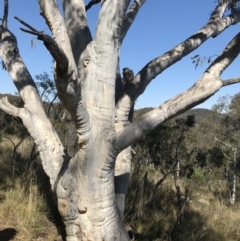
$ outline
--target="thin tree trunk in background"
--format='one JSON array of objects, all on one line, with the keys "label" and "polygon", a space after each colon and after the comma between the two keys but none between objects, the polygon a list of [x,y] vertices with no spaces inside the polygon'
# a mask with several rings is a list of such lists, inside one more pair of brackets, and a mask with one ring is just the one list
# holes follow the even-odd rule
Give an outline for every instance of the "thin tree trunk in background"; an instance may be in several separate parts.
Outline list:
[{"label": "thin tree trunk in background", "polygon": [[176,170],[176,179],[179,179],[180,177],[180,165],[179,161],[177,161]]},{"label": "thin tree trunk in background", "polygon": [[231,197],[230,201],[233,206],[235,204],[236,194],[236,162],[237,152],[237,148],[235,148],[233,152],[233,184],[232,188]]}]

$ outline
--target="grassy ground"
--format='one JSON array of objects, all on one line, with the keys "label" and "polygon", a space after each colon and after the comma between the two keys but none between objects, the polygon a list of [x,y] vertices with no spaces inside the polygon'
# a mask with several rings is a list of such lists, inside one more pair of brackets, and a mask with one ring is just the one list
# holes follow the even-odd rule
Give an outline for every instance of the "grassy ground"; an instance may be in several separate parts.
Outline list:
[{"label": "grassy ground", "polygon": [[[9,237],[14,238],[13,240],[19,241],[42,240],[54,240],[57,235],[56,229],[52,223],[47,219],[47,208],[43,196],[39,194],[38,188],[35,184],[30,184],[27,190],[21,186],[21,182],[16,179],[14,187],[8,188],[1,191],[0,195],[2,200],[0,204],[0,240],[3,241],[7,233]],[[6,237],[5,240],[11,240]]]},{"label": "grassy ground", "polygon": [[[192,178],[192,180],[186,180],[181,182],[181,191],[180,204],[178,201],[175,185],[172,177],[170,175],[154,194],[154,197],[149,202],[149,193],[151,193],[153,184],[159,179],[159,173],[152,170],[147,182],[144,183],[144,171],[142,177],[138,173],[138,181],[135,183],[133,175],[130,186],[133,195],[128,197],[126,211],[129,212],[125,216],[125,221],[126,225],[136,232],[136,241],[227,241],[233,241],[240,240],[240,202],[239,197],[236,201],[235,205],[231,206],[227,193],[225,182],[219,180],[211,182],[211,191],[208,186],[207,181],[203,178]],[[136,199],[134,207],[131,207],[131,202]],[[144,195],[144,189],[147,190]],[[137,184],[139,188],[135,188]],[[149,166],[147,170],[149,173]]]},{"label": "grassy ground", "polygon": [[[131,227],[136,234],[136,241],[235,241],[240,240],[240,201],[238,198],[234,206],[230,206],[225,183],[216,177],[211,183],[211,188],[209,189],[207,181],[202,177],[197,175],[190,180],[181,180],[181,191],[182,195],[178,201],[174,181],[171,175],[164,181],[154,193],[150,200],[149,195],[153,189],[155,183],[161,178],[161,174],[150,167],[146,167],[146,169],[142,169],[137,175],[132,175],[126,208],[125,223],[127,227]],[[52,201],[47,199],[49,192],[49,187],[43,180],[47,180],[42,177],[43,173],[37,159],[31,162],[30,157],[34,153],[33,148],[33,144],[29,138],[20,144],[13,156],[14,145],[15,147],[19,141],[17,138],[11,137],[11,141],[7,139],[0,143],[0,241],[54,241],[58,236],[58,232],[56,226],[57,221],[53,219],[49,205]],[[148,174],[146,179],[146,170]]]},{"label": "grassy ground", "polygon": [[16,146],[19,141],[17,138],[11,137],[11,140],[7,139],[0,143],[0,152],[1,156],[0,161],[0,241],[7,241],[11,240],[22,241],[42,241],[40,240],[53,241],[58,236],[56,227],[54,225],[50,220],[49,215],[49,208],[40,183],[35,176],[40,171],[36,169],[37,165],[32,163],[29,164],[29,157],[32,152],[33,143],[28,139],[23,142],[17,149],[15,155],[13,155],[14,144]]}]

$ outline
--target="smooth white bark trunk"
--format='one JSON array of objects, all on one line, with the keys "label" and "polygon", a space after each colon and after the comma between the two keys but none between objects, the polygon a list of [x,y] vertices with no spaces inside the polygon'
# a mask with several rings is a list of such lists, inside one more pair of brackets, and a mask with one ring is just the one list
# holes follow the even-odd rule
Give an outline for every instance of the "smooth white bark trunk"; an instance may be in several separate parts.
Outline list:
[{"label": "smooth white bark trunk", "polygon": [[233,182],[231,196],[230,201],[233,206],[235,204],[236,194],[236,176],[237,178],[236,173],[236,165],[237,149],[235,149],[233,153]]},{"label": "smooth white bark trunk", "polygon": [[0,29],[0,55],[25,104],[23,108],[17,108],[9,103],[5,97],[0,100],[0,108],[7,113],[21,119],[38,147],[45,172],[49,176],[52,188],[56,193],[58,201],[58,208],[66,227],[67,241],[125,241],[129,239],[122,222],[125,198],[129,179],[131,163],[130,146],[161,123],[195,106],[210,97],[224,85],[220,77],[224,69],[228,67],[240,52],[240,33],[231,41],[224,52],[216,59],[199,80],[193,86],[183,93],[167,101],[157,108],[131,123],[129,121],[129,115],[136,99],[141,95],[149,83],[160,73],[194,50],[210,37],[216,36],[231,25],[240,21],[240,14],[234,14],[227,16],[223,16],[226,9],[232,4],[233,0],[221,1],[213,12],[208,23],[196,33],[176,47],[159,57],[149,62],[134,78],[132,82],[122,90],[119,75],[119,55],[122,42],[138,11],[145,1],[141,0],[135,0],[128,11],[130,0],[107,0],[101,1],[101,8],[96,33],[96,38],[92,39],[87,22],[83,0],[62,0],[65,19],[63,18],[55,0],[39,0],[40,11],[52,33],[52,38],[18,19],[28,30],[23,31],[37,36],[43,42],[55,60],[54,75],[59,98],[64,106],[70,113],[75,124],[78,137],[79,150],[74,157],[70,157],[64,148],[55,130],[44,112],[36,86],[24,63],[19,54],[16,37],[7,29],[8,1],[4,0],[5,5],[3,20]]},{"label": "smooth white bark trunk", "polygon": [[[116,155],[111,148],[111,144],[103,138],[101,143],[92,141],[70,161],[68,166],[64,173],[62,174],[56,189],[58,204],[58,208],[65,224],[67,236],[67,241],[82,241],[97,240],[112,241],[110,240],[122,241],[129,240],[128,236],[123,226],[122,219],[116,204],[114,181],[114,164]],[[95,161],[97,161],[98,165],[94,165]]]}]

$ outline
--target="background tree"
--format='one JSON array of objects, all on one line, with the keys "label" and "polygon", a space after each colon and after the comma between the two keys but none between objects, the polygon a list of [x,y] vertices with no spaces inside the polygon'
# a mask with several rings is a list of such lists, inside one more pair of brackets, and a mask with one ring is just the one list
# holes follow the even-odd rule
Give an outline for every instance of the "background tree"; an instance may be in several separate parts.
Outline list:
[{"label": "background tree", "polygon": [[190,53],[211,37],[215,37],[230,26],[239,22],[240,18],[237,0],[223,0],[219,1],[208,22],[197,32],[174,48],[146,64],[131,80],[127,86],[122,85],[125,81],[120,74],[119,65],[120,49],[126,35],[145,0],[130,1],[106,0],[101,2],[95,38],[93,40],[88,26],[84,2],[75,0],[62,0],[63,18],[55,0],[39,0],[40,12],[52,32],[52,36],[47,35],[16,17],[14,17],[28,29],[21,29],[30,34],[36,35],[43,42],[55,61],[54,70],[54,77],[59,99],[74,121],[78,138],[78,149],[73,158],[69,155],[48,118],[44,110],[37,88],[20,55],[16,37],[8,28],[8,1],[4,0],[4,12],[0,29],[0,56],[3,61],[3,65],[9,73],[25,104],[21,109],[13,105],[4,97],[0,102],[0,108],[7,113],[15,117],[20,118],[37,145],[41,158],[43,167],[50,180],[51,187],[57,197],[58,208],[66,227],[66,241],[93,240],[114,240],[123,241],[129,239],[122,223],[122,219],[131,163],[130,146],[161,123],[203,102],[224,86],[239,82],[239,78],[223,81],[220,76],[239,54],[240,48],[240,33],[232,39],[223,52],[207,69],[199,80],[189,89],[142,116],[135,121],[131,121],[131,111],[136,100],[154,78],[166,69]]},{"label": "background tree", "polygon": [[223,96],[213,108],[215,112],[215,117],[218,116],[217,123],[217,129],[215,126],[215,133],[213,133],[215,141],[221,146],[222,152],[226,158],[226,166],[225,173],[227,184],[228,189],[229,187],[229,195],[231,204],[235,204],[236,194],[236,186],[237,172],[238,174],[237,167],[238,163],[237,162],[239,155],[238,151],[240,143],[239,142],[239,114],[240,114],[238,105],[240,104],[239,99],[239,94],[232,97],[228,96]]},{"label": "background tree", "polygon": [[[169,176],[173,177],[175,185],[176,193],[178,216],[176,221],[174,222],[170,236],[174,235],[177,226],[181,225],[181,219],[187,200],[189,200],[188,193],[188,189],[187,185],[184,185],[184,180],[191,178],[194,171],[193,155],[195,150],[188,150],[186,143],[186,135],[195,124],[195,118],[193,115],[189,115],[185,118],[178,118],[166,122],[158,126],[153,132],[149,133],[145,136],[133,146],[134,154],[132,175],[133,175],[130,187],[132,195],[128,198],[128,202],[125,220],[132,222],[131,217],[134,217],[135,221],[142,219],[145,213],[156,200],[159,188]],[[153,173],[159,173],[158,177],[153,178]],[[141,114],[144,110],[136,112]],[[186,197],[185,201],[181,198],[185,196]]]},{"label": "background tree", "polygon": [[[219,98],[218,103],[214,105],[212,113],[195,128],[192,132],[192,137],[188,138],[188,145],[191,149],[195,146],[197,150],[197,156],[196,160],[200,168],[204,170],[205,174],[211,174],[213,180],[221,180],[224,175],[225,175],[226,186],[229,193],[229,199],[232,205],[235,201],[236,191],[236,182],[238,171],[238,162],[239,156],[238,152],[239,142],[239,128],[238,124],[239,114],[238,107],[239,99],[238,94],[233,97],[226,95]],[[211,185],[209,181],[209,187],[211,190]]]}]

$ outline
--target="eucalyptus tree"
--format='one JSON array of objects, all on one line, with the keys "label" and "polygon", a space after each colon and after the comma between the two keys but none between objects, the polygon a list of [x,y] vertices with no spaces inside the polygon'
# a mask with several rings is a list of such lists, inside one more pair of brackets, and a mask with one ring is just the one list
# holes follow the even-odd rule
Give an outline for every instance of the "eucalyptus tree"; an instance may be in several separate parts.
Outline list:
[{"label": "eucalyptus tree", "polygon": [[101,4],[95,38],[91,35],[86,16],[86,9],[90,8],[91,4],[86,8],[83,0],[62,0],[63,17],[58,7],[56,0],[39,0],[40,12],[53,36],[49,36],[38,30],[16,17],[17,20],[26,27],[21,30],[34,35],[43,42],[55,61],[54,70],[54,78],[59,98],[64,107],[68,110],[75,124],[79,148],[73,158],[68,154],[47,116],[44,111],[37,88],[20,55],[15,35],[8,28],[8,0],[3,0],[4,10],[0,32],[0,54],[3,66],[8,71],[24,102],[24,106],[20,108],[13,106],[5,97],[0,100],[0,108],[7,113],[15,117],[20,118],[38,147],[43,167],[49,178],[52,189],[58,199],[58,208],[66,227],[66,241],[94,240],[117,241],[130,240],[122,223],[122,217],[124,209],[124,201],[127,190],[131,160],[130,146],[161,123],[203,102],[224,86],[239,82],[239,77],[223,81],[220,77],[221,73],[232,63],[239,53],[240,49],[240,34],[236,35],[230,42],[225,49],[207,69],[202,76],[191,88],[167,101],[136,120],[132,121],[130,113],[136,100],[140,96],[155,77],[197,48],[211,37],[215,37],[232,25],[240,21],[238,1],[234,0],[219,0],[208,21],[199,31],[172,49],[149,62],[133,76],[133,72],[129,71],[123,77],[130,77],[127,81],[122,79],[119,68],[120,49],[125,37],[140,9],[147,0],[110,0],[92,1]]}]

